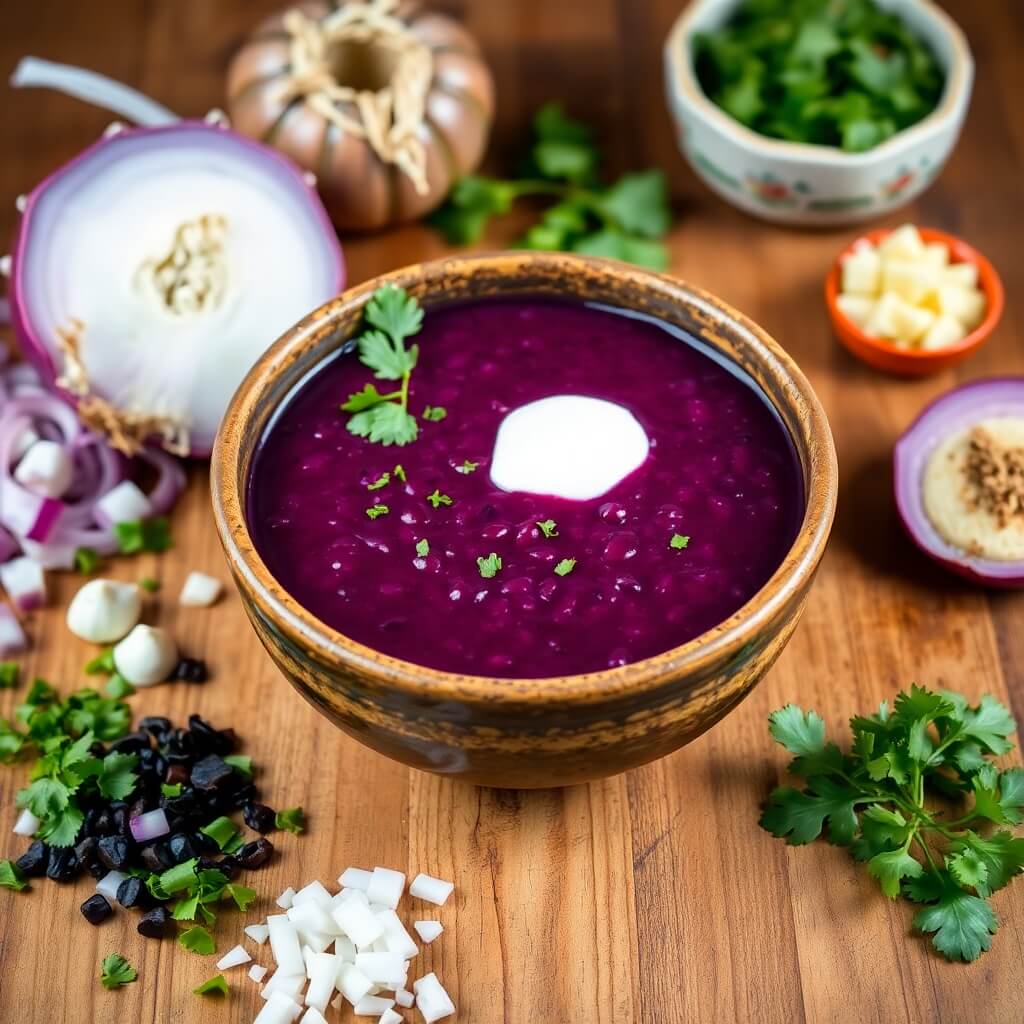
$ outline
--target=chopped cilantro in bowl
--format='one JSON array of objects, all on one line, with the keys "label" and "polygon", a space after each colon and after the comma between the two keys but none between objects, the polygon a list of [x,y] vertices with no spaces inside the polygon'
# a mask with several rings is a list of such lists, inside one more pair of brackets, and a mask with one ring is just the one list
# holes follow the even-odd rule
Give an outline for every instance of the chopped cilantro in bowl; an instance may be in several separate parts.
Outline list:
[{"label": "chopped cilantro in bowl", "polygon": [[935,110],[945,85],[943,71],[926,43],[897,14],[882,10],[874,0],[743,0],[725,26],[693,36],[695,74],[705,94],[730,116],[759,134],[787,141],[837,147],[848,152],[868,151]]}]

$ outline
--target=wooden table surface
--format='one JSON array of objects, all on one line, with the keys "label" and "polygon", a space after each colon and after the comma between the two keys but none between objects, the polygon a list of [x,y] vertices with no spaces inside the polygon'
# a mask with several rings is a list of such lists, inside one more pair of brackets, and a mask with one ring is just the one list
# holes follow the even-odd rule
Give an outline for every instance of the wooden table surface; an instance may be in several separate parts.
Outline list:
[{"label": "wooden table surface", "polygon": [[[317,877],[330,883],[348,863],[424,870],[456,881],[456,894],[440,913],[447,931],[422,957],[451,991],[465,1024],[679,1024],[698,1021],[998,1024],[1024,1020],[1024,903],[1019,882],[994,898],[1002,923],[991,952],[972,965],[948,964],[910,931],[910,908],[887,900],[845,851],[821,843],[792,850],[757,828],[758,803],[780,778],[785,758],[767,737],[766,714],[789,700],[816,707],[834,730],[911,681],[997,695],[1024,715],[1024,596],[988,594],[956,582],[911,548],[895,520],[890,485],[891,444],[925,403],[963,379],[1024,371],[1020,237],[1024,199],[1024,20],[1018,2],[956,0],[947,4],[973,43],[979,73],[966,132],[946,170],[924,198],[896,217],[953,230],[984,250],[1004,275],[1009,302],[992,343],[960,370],[919,382],[883,378],[846,356],[829,331],[821,297],[822,274],[851,230],[799,233],[750,221],[712,196],[692,177],[676,150],[662,96],[660,47],[681,0],[454,0],[439,5],[460,13],[482,41],[498,80],[498,115],[490,164],[507,167],[536,105],[555,97],[599,126],[613,169],[661,165],[670,177],[679,219],[671,239],[673,273],[717,293],[762,323],[798,359],[831,417],[839,456],[842,492],[833,537],[803,621],[783,657],[752,696],[711,732],[675,755],[633,773],[583,787],[543,792],[487,791],[406,770],[360,747],[324,721],[280,678],[254,637],[233,592],[212,611],[178,610],[173,598],[189,569],[226,576],[210,515],[204,466],[173,516],[174,552],[116,565],[119,576],[157,575],[166,595],[155,614],[217,673],[207,686],[167,685],[131,699],[135,709],[183,718],[193,710],[240,731],[270,801],[309,809],[309,832],[280,839],[281,857],[253,879],[264,915],[281,889]],[[94,929],[77,912],[93,883],[85,878],[71,888],[44,880],[23,894],[0,890],[0,1022],[247,1022],[261,1004],[254,985],[236,969],[228,1003],[202,1001],[189,990],[214,973],[213,961],[137,935],[128,912]],[[135,85],[182,113],[197,116],[221,102],[224,67],[248,27],[274,6],[273,0],[105,0],[93,3],[7,3],[0,19],[0,74],[26,53],[87,65]],[[59,95],[4,92],[0,107],[0,238],[14,223],[14,198],[98,136],[110,117]],[[63,628],[61,610],[79,581],[53,577],[53,605],[29,622],[35,648],[25,667],[67,691],[84,683],[81,667],[90,652]],[[352,282],[445,251],[424,227],[345,242]],[[98,986],[98,962],[116,950],[139,967],[140,982],[113,993]],[[0,821],[10,821],[25,767],[0,768]],[[225,912],[216,929],[222,952],[238,941],[243,920]],[[0,857],[15,857],[25,844],[1,826]],[[3,692],[0,713],[8,714],[20,694]]]}]

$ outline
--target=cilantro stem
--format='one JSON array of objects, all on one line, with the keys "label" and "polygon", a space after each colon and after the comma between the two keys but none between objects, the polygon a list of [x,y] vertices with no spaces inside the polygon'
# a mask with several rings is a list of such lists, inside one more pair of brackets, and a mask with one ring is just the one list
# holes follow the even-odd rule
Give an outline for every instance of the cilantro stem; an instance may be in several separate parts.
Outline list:
[{"label": "cilantro stem", "polygon": [[938,869],[937,865],[927,844],[920,835],[915,835],[914,838],[920,848],[932,871],[937,871]]}]

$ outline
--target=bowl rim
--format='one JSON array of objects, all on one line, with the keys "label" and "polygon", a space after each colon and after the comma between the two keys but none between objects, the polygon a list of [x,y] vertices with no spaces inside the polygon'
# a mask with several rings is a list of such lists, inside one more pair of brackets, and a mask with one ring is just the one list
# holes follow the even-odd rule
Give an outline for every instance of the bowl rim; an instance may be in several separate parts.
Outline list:
[{"label": "bowl rim", "polygon": [[[491,706],[536,706],[554,702],[597,703],[609,698],[658,690],[668,677],[675,679],[740,653],[810,584],[827,543],[835,511],[838,483],[835,447],[826,414],[806,377],[785,350],[758,325],[714,296],[677,279],[613,260],[559,253],[507,252],[442,258],[384,273],[349,289],[311,313],[270,346],[245,377],[231,401],[215,442],[211,463],[211,496],[216,527],[237,584],[280,634],[339,667],[418,700],[485,703]],[[638,284],[669,301],[686,303],[713,322],[724,323],[755,349],[766,370],[777,375],[802,436],[791,438],[799,454],[806,457],[804,516],[792,545],[772,575],[752,597],[724,621],[680,646],[625,666],[561,677],[494,677],[451,673],[395,658],[353,640],[310,613],[278,583],[257,552],[246,523],[243,473],[250,467],[240,463],[243,443],[258,418],[265,427],[305,375],[301,373],[270,410],[254,416],[260,398],[288,365],[287,357],[316,347],[337,334],[336,326],[346,312],[361,309],[380,285],[421,286],[436,293],[453,272],[500,271],[538,289],[538,273],[555,279],[568,265],[632,286]]]},{"label": "bowl rim", "polygon": [[936,350],[908,349],[888,340],[869,335],[840,310],[837,303],[841,276],[841,262],[864,240],[876,246],[897,229],[888,227],[876,228],[862,234],[845,246],[836,258],[825,280],[825,299],[832,320],[863,346],[905,360],[906,364],[923,368],[931,363],[967,353],[978,347],[991,336],[1001,318],[1005,305],[1005,291],[1000,275],[984,254],[956,235],[937,228],[917,226],[918,233],[926,243],[941,242],[947,245],[956,263],[969,262],[977,266],[979,273],[979,285],[987,298],[987,308],[982,322],[957,343]]},{"label": "bowl rim", "polygon": [[707,7],[727,3],[739,4],[743,0],[693,0],[676,19],[666,40],[664,50],[673,95],[738,145],[781,160],[800,160],[832,168],[863,168],[872,166],[942,130],[948,122],[958,117],[969,96],[973,79],[974,63],[966,37],[953,18],[931,0],[911,0],[951,42],[954,58],[946,73],[946,83],[939,104],[924,118],[871,149],[850,154],[839,147],[786,141],[759,134],[733,118],[707,97],[697,80],[690,54],[690,41],[695,33],[694,23]]}]

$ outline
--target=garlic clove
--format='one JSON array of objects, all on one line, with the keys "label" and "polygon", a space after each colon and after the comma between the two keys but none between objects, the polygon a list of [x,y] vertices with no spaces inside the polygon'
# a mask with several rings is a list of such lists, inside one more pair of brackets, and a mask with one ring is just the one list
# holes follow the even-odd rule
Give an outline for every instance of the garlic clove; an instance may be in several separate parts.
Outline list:
[{"label": "garlic clove", "polygon": [[143,624],[137,624],[130,633],[113,648],[113,662],[118,674],[134,686],[149,686],[168,680],[178,661],[178,649],[173,637],[164,629]]},{"label": "garlic clove", "polygon": [[66,620],[69,629],[77,636],[88,641],[100,644],[116,642],[126,636],[140,620],[142,608],[142,595],[137,585],[106,579],[96,579],[88,582],[79,589],[68,608]]}]

